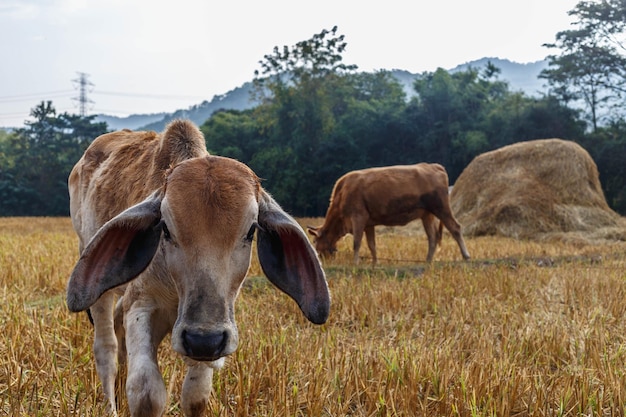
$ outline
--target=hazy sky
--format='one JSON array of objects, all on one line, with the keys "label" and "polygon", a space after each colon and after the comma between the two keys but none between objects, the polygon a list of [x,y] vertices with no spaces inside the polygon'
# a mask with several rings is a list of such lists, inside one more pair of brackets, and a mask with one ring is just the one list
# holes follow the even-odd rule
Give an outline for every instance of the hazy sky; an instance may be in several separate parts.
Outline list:
[{"label": "hazy sky", "polygon": [[291,0],[231,0],[218,2],[209,0],[0,0],[0,126],[21,126],[34,106],[43,100],[52,100],[58,112],[78,113],[76,80],[79,72],[86,73],[91,84],[88,97],[92,102],[89,112],[124,116],[135,113],[143,114],[183,109],[229,91],[252,79],[259,61],[276,46],[292,45],[336,25],[348,44],[343,62],[357,65],[360,70],[401,69],[416,73],[442,68],[449,69],[466,62],[485,57],[497,57],[523,63],[544,59],[551,51],[541,45],[555,41],[556,32],[570,29],[571,17],[566,14],[579,0],[484,0],[358,1],[322,0],[303,2]]}]

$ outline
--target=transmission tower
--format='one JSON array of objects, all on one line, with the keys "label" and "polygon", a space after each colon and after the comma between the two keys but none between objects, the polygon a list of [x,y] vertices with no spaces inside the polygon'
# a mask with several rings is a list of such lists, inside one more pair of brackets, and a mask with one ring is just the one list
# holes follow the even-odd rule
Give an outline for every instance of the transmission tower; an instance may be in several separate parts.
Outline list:
[{"label": "transmission tower", "polygon": [[72,80],[75,87],[79,89],[79,97],[73,97],[72,100],[77,101],[79,106],[79,113],[81,117],[86,117],[88,109],[94,102],[87,97],[88,92],[91,92],[94,84],[88,80],[89,75],[85,73],[78,72],[78,78]]}]

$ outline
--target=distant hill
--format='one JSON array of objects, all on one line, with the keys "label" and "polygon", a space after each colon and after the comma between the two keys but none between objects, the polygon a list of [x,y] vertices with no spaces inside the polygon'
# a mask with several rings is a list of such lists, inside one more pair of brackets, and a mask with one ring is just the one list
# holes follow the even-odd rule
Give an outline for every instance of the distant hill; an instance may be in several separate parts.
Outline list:
[{"label": "distant hill", "polygon": [[179,110],[171,114],[166,115],[162,120],[143,126],[144,129],[149,130],[161,131],[169,121],[178,118],[187,118],[199,125],[203,124],[215,111],[224,109],[233,110],[243,110],[254,107],[256,104],[250,100],[250,91],[252,87],[252,82],[247,82],[240,86],[222,95],[216,95],[210,102],[205,101],[200,104],[185,110]]},{"label": "distant hill", "polygon": [[189,119],[199,125],[203,124],[215,111],[223,109],[243,110],[254,107],[254,103],[250,101],[250,91],[252,87],[252,83],[248,82],[222,95],[215,95],[211,101],[204,101],[187,109],[178,110],[173,113],[163,113],[144,115],[133,115],[126,117],[120,117],[105,115],[98,115],[95,121],[106,121],[110,130],[119,130],[125,128],[133,130],[147,130],[162,131],[171,120],[179,118],[184,118]]},{"label": "distant hill", "polygon": [[168,115],[165,111],[163,113],[132,115],[125,117],[121,117],[99,114],[95,119],[96,122],[106,122],[110,130],[135,129],[138,127],[147,125],[161,120]]},{"label": "distant hill", "polygon": [[465,70],[469,67],[476,68],[483,68],[490,62],[501,70],[499,77],[502,80],[508,81],[512,91],[521,91],[532,97],[547,91],[547,89],[545,85],[546,81],[538,78],[540,72],[548,67],[548,62],[545,60],[522,64],[513,62],[505,59],[493,58],[482,58],[482,59],[459,65],[449,71],[452,72]]},{"label": "distant hill", "polygon": [[[187,118],[199,125],[203,124],[215,111],[223,109],[242,110],[253,108],[257,104],[250,100],[250,91],[252,87],[252,82],[248,82],[222,95],[215,95],[211,101],[205,101],[197,105],[171,113],[163,113],[143,115],[133,115],[123,118],[98,114],[97,121],[107,121],[110,130],[118,130],[124,128],[139,130],[147,130],[162,131],[169,121],[178,118]],[[522,64],[499,58],[483,58],[481,59],[465,63],[448,70],[452,72],[462,71],[469,68],[482,69],[490,62],[501,70],[499,79],[507,81],[512,91],[521,91],[528,95],[533,96],[545,91],[544,82],[538,78],[539,73],[547,67],[547,61],[539,61],[531,63]],[[390,71],[402,85],[408,97],[415,95],[412,86],[415,78],[421,75],[402,70],[395,69]]]},{"label": "distant hill", "polygon": [[[502,71],[498,76],[499,80],[508,81],[511,91],[521,91],[530,96],[535,96],[547,90],[544,86],[545,81],[538,78],[540,72],[548,67],[548,63],[544,60],[525,64],[517,63],[505,59],[495,58],[483,58],[481,59],[465,63],[448,70],[451,73],[468,70],[469,67],[479,70],[485,68],[489,61]],[[405,92],[409,97],[415,94],[412,86],[415,78],[420,75],[401,70],[391,70],[392,74],[396,77],[403,86]]]}]

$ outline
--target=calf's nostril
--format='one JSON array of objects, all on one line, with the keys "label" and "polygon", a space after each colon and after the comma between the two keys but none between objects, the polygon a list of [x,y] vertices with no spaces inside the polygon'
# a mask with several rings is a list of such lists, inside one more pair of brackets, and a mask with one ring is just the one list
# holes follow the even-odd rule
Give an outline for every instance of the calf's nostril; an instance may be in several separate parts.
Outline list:
[{"label": "calf's nostril", "polygon": [[228,334],[226,331],[210,332],[189,332],[184,330],[181,336],[186,355],[195,360],[201,360],[210,361],[218,359],[222,356],[228,341]]}]

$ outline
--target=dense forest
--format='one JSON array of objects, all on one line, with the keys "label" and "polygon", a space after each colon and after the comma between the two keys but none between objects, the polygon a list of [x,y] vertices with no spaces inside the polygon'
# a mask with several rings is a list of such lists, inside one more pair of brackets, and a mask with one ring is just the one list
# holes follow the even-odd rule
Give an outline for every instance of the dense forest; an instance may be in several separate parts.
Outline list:
[{"label": "dense forest", "polygon": [[[298,216],[324,216],[335,180],[347,171],[368,167],[423,162],[439,162],[447,168],[452,183],[476,155],[516,142],[544,138],[560,138],[574,141],[586,148],[597,164],[607,201],[614,210],[626,215],[626,114],[624,110],[626,87],[626,62],[624,37],[626,24],[626,7],[621,0],[582,1],[569,13],[577,19],[576,28],[557,33],[555,42],[544,46],[557,50],[558,54],[548,56],[549,67],[540,74],[550,86],[550,92],[540,97],[530,97],[521,92],[510,91],[508,84],[499,78],[499,69],[492,64],[452,74],[442,69],[421,74],[414,83],[415,95],[408,99],[399,83],[386,71],[367,73],[343,62],[342,56],[347,44],[335,27],[289,47],[276,48],[259,62],[261,68],[255,73],[253,94],[258,106],[244,111],[217,111],[201,127],[211,153],[232,157],[248,164],[263,180],[264,185],[287,210]],[[106,123],[94,123],[93,118],[66,114],[57,115],[52,102],[42,102],[30,112],[36,120],[13,132],[0,132],[0,216],[63,216],[69,213],[67,175],[90,141],[107,130]]]}]

